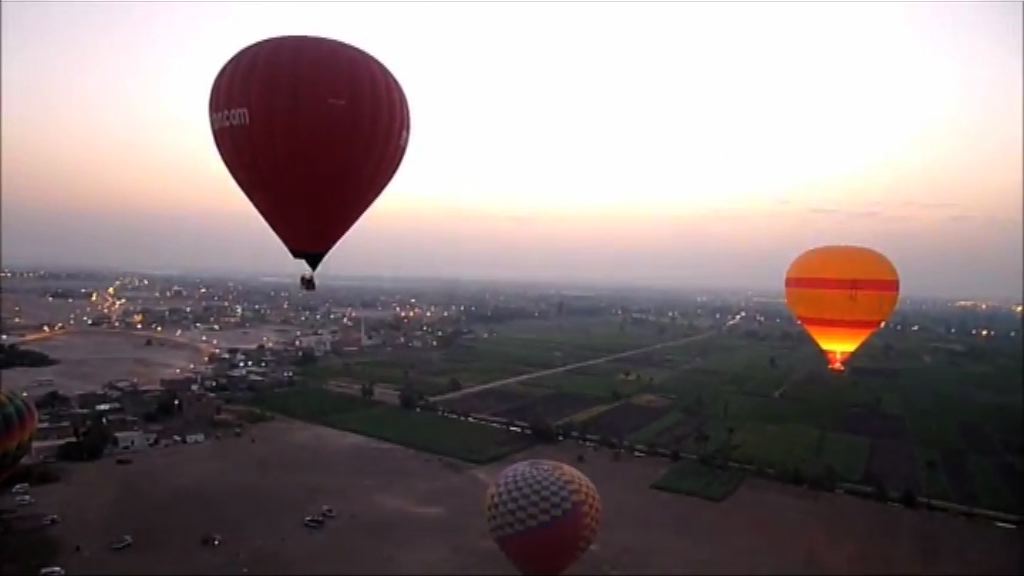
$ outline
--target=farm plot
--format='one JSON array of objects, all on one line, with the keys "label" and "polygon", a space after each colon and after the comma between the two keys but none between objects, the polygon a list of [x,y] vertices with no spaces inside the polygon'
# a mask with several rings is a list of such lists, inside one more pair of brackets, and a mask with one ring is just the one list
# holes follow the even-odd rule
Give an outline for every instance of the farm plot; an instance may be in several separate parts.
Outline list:
[{"label": "farm plot", "polygon": [[866,469],[870,453],[870,442],[862,437],[833,432],[824,434],[819,457],[823,466],[830,466],[834,469],[841,480],[849,482],[859,482],[862,478]]},{"label": "farm plot", "polygon": [[920,493],[920,483],[917,470],[917,459],[913,445],[908,439],[876,439],[871,442],[871,449],[865,477],[881,480],[887,489],[897,494],[909,489],[916,493]]},{"label": "farm plot", "polygon": [[851,407],[844,412],[841,429],[846,433],[874,439],[897,439],[906,437],[907,433],[906,421],[901,417],[891,415],[873,408]]},{"label": "farm plot", "polygon": [[[674,410],[630,435],[629,440],[635,444],[662,445],[668,446],[677,445],[692,434],[697,424],[696,420],[687,420],[687,416],[681,410]],[[688,422],[689,426],[684,424]]]},{"label": "farm plot", "polygon": [[495,416],[508,419],[529,422],[536,419],[541,419],[548,422],[555,423],[588,409],[600,405],[606,401],[592,395],[557,392],[533,398],[535,399],[495,412]]},{"label": "farm plot", "polygon": [[745,472],[729,467],[720,468],[704,465],[692,460],[684,460],[675,464],[667,470],[665,474],[650,486],[655,489],[694,496],[717,502],[723,501],[737,490],[745,479]]},{"label": "farm plot", "polygon": [[671,406],[665,404],[653,405],[649,403],[645,404],[630,401],[624,402],[597,415],[583,423],[587,428],[595,433],[615,438],[625,438],[630,434],[651,424],[667,414],[671,411]]},{"label": "farm plot", "polygon": [[978,495],[980,505],[986,508],[1015,512],[1021,511],[1019,475],[1016,482],[1007,483],[1005,477],[1006,471],[1000,471],[999,462],[976,454],[971,454],[968,458],[968,464]]},{"label": "farm plot", "polygon": [[648,380],[634,372],[628,377],[600,365],[596,365],[554,375],[546,376],[527,381],[523,384],[531,387],[540,388],[566,393],[590,395],[605,398],[612,398],[614,394],[622,397],[630,395],[646,387]]},{"label": "farm plot", "polygon": [[488,426],[451,419],[424,412],[415,412],[389,406],[379,406],[373,409],[353,412],[345,416],[338,428],[402,445],[419,450],[475,463],[487,463],[527,448],[531,443],[529,437]]},{"label": "farm plot", "polygon": [[442,401],[441,406],[448,409],[466,413],[489,415],[523,403],[536,401],[541,394],[540,392],[526,388],[520,388],[512,386],[497,388],[492,388]]},{"label": "farm plot", "polygon": [[830,410],[828,406],[822,406],[816,403],[783,397],[779,398],[755,396],[744,394],[728,394],[723,399],[721,408],[723,417],[739,422],[756,422],[781,425],[791,423],[800,423],[808,426],[824,428],[830,427],[837,418],[836,411]]},{"label": "farm plot", "polygon": [[736,433],[733,443],[736,447],[734,454],[737,460],[766,467],[786,470],[793,469],[809,470],[815,468],[820,430],[797,424],[776,425],[755,423],[744,424]]},{"label": "farm plot", "polygon": [[529,437],[489,426],[448,418],[431,413],[406,410],[319,388],[308,387],[259,394],[253,400],[254,405],[292,418],[373,437],[420,450],[476,463],[489,462],[530,446]]},{"label": "farm plot", "polygon": [[956,502],[974,506],[979,503],[978,495],[967,463],[968,457],[964,451],[959,449],[948,449],[940,451],[940,461],[942,465],[942,470]]},{"label": "farm plot", "polygon": [[922,484],[922,494],[927,497],[945,500],[952,500],[953,496],[944,473],[939,451],[931,449],[920,449],[917,453],[917,466],[918,474]]}]

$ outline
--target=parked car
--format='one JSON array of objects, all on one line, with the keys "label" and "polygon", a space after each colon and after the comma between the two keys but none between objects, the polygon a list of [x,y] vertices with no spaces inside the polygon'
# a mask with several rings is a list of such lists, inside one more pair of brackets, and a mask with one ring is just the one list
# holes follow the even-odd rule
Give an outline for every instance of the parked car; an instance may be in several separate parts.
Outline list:
[{"label": "parked car", "polygon": [[40,569],[39,574],[41,576],[65,576],[65,571],[63,568],[56,566],[43,567],[45,568]]},{"label": "parked car", "polygon": [[34,498],[29,495],[23,495],[15,497],[15,503],[19,506],[26,506],[31,504],[35,502]]},{"label": "parked car", "polygon": [[313,515],[304,517],[304,525],[309,528],[318,529],[322,527],[324,522],[323,518],[318,515]]},{"label": "parked car", "polygon": [[326,518],[335,518],[336,514],[332,507],[324,504],[321,508],[321,514]]},{"label": "parked car", "polygon": [[19,483],[14,486],[11,491],[14,494],[22,494],[27,493],[30,487],[28,483]]},{"label": "parked car", "polygon": [[128,535],[123,535],[123,536],[109,545],[112,550],[120,550],[124,549],[133,545],[133,540],[132,536]]},{"label": "parked car", "polygon": [[59,516],[54,514],[50,514],[43,518],[43,525],[54,525],[60,523],[61,520]]}]

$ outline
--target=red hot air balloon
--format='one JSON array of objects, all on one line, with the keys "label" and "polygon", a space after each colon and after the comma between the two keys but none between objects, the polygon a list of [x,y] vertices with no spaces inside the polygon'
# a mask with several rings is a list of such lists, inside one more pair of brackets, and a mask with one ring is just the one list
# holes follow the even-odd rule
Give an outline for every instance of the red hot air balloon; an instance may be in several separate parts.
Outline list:
[{"label": "red hot air balloon", "polygon": [[[242,49],[223,66],[214,82],[208,107],[215,144],[232,177],[296,259],[303,259],[314,272],[324,257],[378,197],[399,167],[407,145],[410,120],[408,106],[400,85],[384,65],[362,50],[338,41],[318,37],[290,36],[267,39]],[[312,277],[302,283],[312,289]]]}]

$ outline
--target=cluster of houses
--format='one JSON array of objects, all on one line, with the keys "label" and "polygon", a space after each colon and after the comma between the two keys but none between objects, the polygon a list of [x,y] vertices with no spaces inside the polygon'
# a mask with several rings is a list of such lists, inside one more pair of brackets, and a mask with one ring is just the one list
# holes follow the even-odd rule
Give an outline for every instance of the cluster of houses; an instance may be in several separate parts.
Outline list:
[{"label": "cluster of houses", "polygon": [[40,418],[32,450],[33,460],[55,459],[62,444],[75,440],[98,415],[115,440],[108,450],[130,451],[174,443],[188,444],[205,441],[217,429],[237,429],[241,426],[229,410],[224,410],[223,394],[253,391],[274,387],[290,385],[295,378],[286,352],[260,348],[247,350],[232,349],[211,355],[206,367],[194,369],[178,377],[161,379],[159,384],[141,384],[135,380],[122,379],[110,381],[97,390],[82,392],[69,397],[53,392],[35,398]]},{"label": "cluster of houses", "polygon": [[159,385],[142,385],[130,380],[116,380],[107,383],[101,390],[82,392],[70,397],[57,396],[56,402],[51,395],[48,402],[37,399],[40,420],[32,446],[32,459],[38,461],[56,459],[61,446],[76,439],[98,415],[113,436],[113,443],[107,450],[130,451],[177,442],[191,443],[204,441],[208,433],[216,423],[224,402],[211,392],[198,388],[194,377],[161,380]]}]

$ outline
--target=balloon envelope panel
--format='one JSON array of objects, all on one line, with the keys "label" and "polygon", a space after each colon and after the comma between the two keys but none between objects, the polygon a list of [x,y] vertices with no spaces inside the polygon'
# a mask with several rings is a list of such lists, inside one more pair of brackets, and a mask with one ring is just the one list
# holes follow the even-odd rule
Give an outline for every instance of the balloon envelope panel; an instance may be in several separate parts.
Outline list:
[{"label": "balloon envelope panel", "polygon": [[33,403],[13,393],[0,391],[0,479],[4,478],[28,452],[38,424],[38,414]]},{"label": "balloon envelope panel", "polygon": [[600,524],[601,504],[596,488],[581,472],[565,464],[542,460],[530,460],[515,464],[504,470],[488,491],[486,504],[489,529],[498,546],[523,574],[559,574],[573,564],[592,545]]},{"label": "balloon envelope panel", "polygon": [[888,319],[897,304],[899,295],[899,278],[896,269],[884,255],[872,249],[855,246],[825,246],[808,250],[795,259],[786,274],[786,299],[791,311],[826,354],[833,369],[841,370],[843,360],[847,358]]}]

